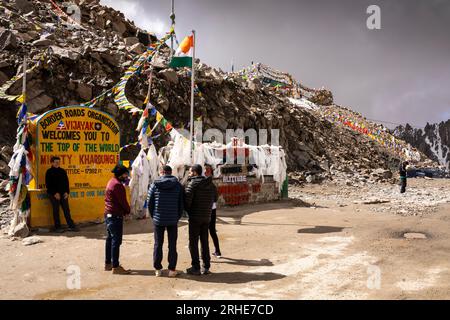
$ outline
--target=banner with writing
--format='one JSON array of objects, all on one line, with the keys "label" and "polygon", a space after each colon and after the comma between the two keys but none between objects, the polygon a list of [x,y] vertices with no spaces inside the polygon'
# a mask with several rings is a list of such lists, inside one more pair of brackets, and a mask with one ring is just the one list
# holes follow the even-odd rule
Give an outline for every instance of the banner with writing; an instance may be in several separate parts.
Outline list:
[{"label": "banner with writing", "polygon": [[71,188],[81,188],[104,187],[111,176],[111,171],[119,161],[120,143],[120,133],[119,126],[110,115],[96,110],[84,107],[64,107],[47,112],[38,119],[36,125],[36,185],[38,189],[45,188],[45,176],[47,169],[51,167],[51,157],[56,156],[61,157],[61,167],[67,171]]}]

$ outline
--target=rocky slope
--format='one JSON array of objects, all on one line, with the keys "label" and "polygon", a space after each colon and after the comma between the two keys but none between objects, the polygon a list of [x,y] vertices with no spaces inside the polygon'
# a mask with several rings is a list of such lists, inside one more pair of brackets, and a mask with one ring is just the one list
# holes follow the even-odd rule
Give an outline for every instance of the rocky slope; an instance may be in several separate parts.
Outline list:
[{"label": "rocky slope", "polygon": [[[2,1],[0,12],[0,87],[19,72],[24,54],[28,55],[31,65],[45,50],[50,48],[50,54],[46,55],[44,63],[27,76],[28,105],[31,112],[38,113],[60,106],[79,104],[87,101],[113,86],[136,57],[145,50],[145,46],[156,39],[153,34],[139,29],[119,12],[101,5],[98,0],[84,1],[76,1],[80,5],[82,17],[81,21],[82,29],[75,27],[58,14],[52,4],[46,1]],[[247,79],[238,74],[228,74],[199,62],[195,114],[195,118],[202,117],[204,129],[215,127],[221,130],[229,128],[280,129],[280,143],[286,149],[288,170],[298,172],[294,175],[296,180],[314,182],[341,174],[345,178],[355,177],[359,180],[387,180],[391,175],[372,170],[396,168],[399,158],[377,143],[358,133],[318,115],[316,111],[294,105],[283,92],[274,92],[256,78]],[[188,122],[189,116],[190,78],[188,70],[168,70],[166,63],[170,48],[165,47],[153,65],[154,75],[150,100],[176,127],[180,127]],[[109,96],[95,106],[116,116],[122,130],[121,143],[126,144],[137,140],[136,126],[138,121],[138,115],[119,110],[113,101],[113,97]],[[10,146],[14,143],[16,104],[0,98],[0,106],[3,112],[0,122],[0,144]],[[127,97],[135,105],[141,108],[147,92],[147,79],[144,72],[140,76],[132,78],[126,86]],[[332,93],[326,90],[315,90],[299,85],[299,92],[309,104],[333,106]],[[0,172],[5,179],[9,170],[5,165],[8,159],[8,148],[1,153]],[[21,94],[21,80],[11,84],[6,94]],[[166,134],[155,140],[156,146],[162,146],[169,140]],[[135,149],[130,148],[121,155],[125,158],[132,158],[136,153]],[[54,1],[61,6],[63,1]]]},{"label": "rocky slope", "polygon": [[406,126],[398,126],[395,130],[395,135],[411,144],[430,158],[438,162],[447,169],[450,169],[450,120],[445,121],[437,124],[428,124],[422,129],[416,129],[407,124]]}]

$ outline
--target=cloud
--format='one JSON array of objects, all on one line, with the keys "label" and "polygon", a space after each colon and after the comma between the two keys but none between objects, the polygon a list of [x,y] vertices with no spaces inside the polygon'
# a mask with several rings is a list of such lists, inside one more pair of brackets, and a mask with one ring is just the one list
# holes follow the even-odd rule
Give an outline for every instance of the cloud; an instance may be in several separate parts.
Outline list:
[{"label": "cloud", "polygon": [[[351,107],[369,118],[399,123],[409,122],[420,125],[445,120],[450,109],[450,90],[446,89],[450,87],[450,42],[447,34],[450,29],[450,0],[376,0],[381,9],[382,30],[367,30],[366,23],[368,6],[374,4],[374,0],[226,0],[179,0],[175,2],[177,36],[181,39],[194,28],[197,32],[197,55],[204,62],[228,71],[233,60],[236,68],[247,66],[253,61],[268,64],[279,70],[288,72],[305,85],[318,88],[324,86],[333,91],[336,103]],[[120,10],[140,27],[156,32],[165,32],[169,29],[170,0],[101,0],[105,4]]]},{"label": "cloud", "polygon": [[152,10],[148,10],[144,4],[138,1],[128,0],[101,0],[101,4],[104,5],[109,6],[123,13],[127,19],[132,20],[139,27],[150,32],[154,32],[159,37],[165,34],[169,29],[169,23],[162,21],[158,14],[152,13]]}]

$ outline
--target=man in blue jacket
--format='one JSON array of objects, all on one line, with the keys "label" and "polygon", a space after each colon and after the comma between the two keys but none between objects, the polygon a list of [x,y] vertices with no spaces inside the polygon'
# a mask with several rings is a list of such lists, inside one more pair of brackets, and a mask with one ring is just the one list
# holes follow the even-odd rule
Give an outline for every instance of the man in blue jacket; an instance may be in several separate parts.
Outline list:
[{"label": "man in blue jacket", "polygon": [[172,170],[170,166],[163,166],[163,176],[154,182],[149,189],[147,200],[149,212],[153,220],[154,226],[154,248],[153,259],[156,276],[161,276],[163,267],[161,263],[163,258],[163,252],[164,232],[167,230],[169,246],[168,247],[169,277],[176,277],[178,274],[176,270],[177,259],[178,257],[176,247],[178,222],[182,215],[183,209],[183,188],[176,177],[172,176]]}]

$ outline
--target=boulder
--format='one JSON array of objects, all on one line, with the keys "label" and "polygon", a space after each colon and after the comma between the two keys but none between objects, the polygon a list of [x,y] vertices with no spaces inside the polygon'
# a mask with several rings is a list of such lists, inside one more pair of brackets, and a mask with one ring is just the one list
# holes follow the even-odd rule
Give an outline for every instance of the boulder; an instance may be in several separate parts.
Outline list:
[{"label": "boulder", "polygon": [[149,46],[151,43],[151,35],[147,32],[140,30],[138,30],[136,34],[136,38],[137,37],[139,42],[146,46]]},{"label": "boulder", "polygon": [[306,182],[309,183],[314,183],[316,179],[317,178],[313,175],[308,175],[306,178]]},{"label": "boulder", "polygon": [[322,89],[323,90],[319,90],[313,94],[313,95],[309,100],[314,103],[318,105],[328,106],[333,104],[333,96],[332,92],[328,90]]},{"label": "boulder", "polygon": [[10,169],[8,165],[8,163],[3,160],[0,160],[0,172],[4,177],[8,177],[9,175]]},{"label": "boulder", "polygon": [[139,42],[139,39],[136,37],[127,37],[125,38],[124,39],[125,45],[128,46],[128,47],[133,45]]},{"label": "boulder", "polygon": [[141,54],[145,52],[146,48],[142,43],[137,43],[129,47],[129,51],[135,54]]},{"label": "boulder", "polygon": [[52,98],[47,95],[43,93],[35,98],[27,102],[28,107],[28,111],[32,113],[38,114],[47,109],[49,105],[53,104],[53,98]]},{"label": "boulder", "polygon": [[65,49],[58,46],[51,46],[52,51],[53,49],[53,54],[57,57],[61,58],[62,59],[66,59],[74,61],[77,61],[80,57],[80,53],[76,50],[72,48],[70,49]]},{"label": "boulder", "polygon": [[28,227],[26,223],[24,222],[19,222],[11,231],[10,229],[9,235],[14,237],[25,238],[29,235],[30,232]]},{"label": "boulder", "polygon": [[223,130],[227,129],[228,125],[228,121],[226,119],[219,117],[213,117],[212,120],[215,126],[221,130]]},{"label": "boulder", "polygon": [[9,80],[9,79],[4,73],[0,71],[0,86],[2,85]]},{"label": "boulder", "polygon": [[37,236],[30,236],[32,237],[27,237],[22,240],[22,244],[25,246],[33,245],[38,243],[42,243],[43,241]]},{"label": "boulder", "polygon": [[33,41],[32,45],[33,44],[35,46],[49,46],[53,44],[53,41],[49,39],[43,38],[41,37],[40,39]]},{"label": "boulder", "polygon": [[15,5],[17,9],[23,13],[28,13],[34,10],[34,6],[31,0],[15,0]]},{"label": "boulder", "polygon": [[393,174],[390,170],[381,168],[379,168],[374,170],[373,170],[371,174],[376,177],[380,178],[381,179],[391,179],[393,175]]},{"label": "boulder", "polygon": [[112,21],[112,26],[113,30],[117,32],[119,35],[123,35],[127,29],[125,23],[124,23],[121,21]]},{"label": "boulder", "polygon": [[79,82],[77,86],[77,92],[81,99],[88,101],[92,98],[92,86],[89,85],[82,82]]},{"label": "boulder", "polygon": [[166,80],[170,83],[174,84],[178,84],[179,80],[178,81],[178,76],[176,72],[172,70],[166,69],[167,70],[163,70],[158,73],[160,75]]},{"label": "boulder", "polygon": [[157,100],[157,102],[158,106],[162,108],[165,112],[166,111],[169,109],[170,104],[168,98],[164,96],[159,96]]},{"label": "boulder", "polygon": [[94,23],[96,27],[100,29],[104,29],[105,27],[105,21],[104,17],[100,14],[96,15],[95,14],[95,18]]},{"label": "boulder", "polygon": [[104,60],[109,64],[113,66],[118,67],[120,64],[120,54],[112,52],[108,49],[103,47],[93,50],[98,53],[99,53],[100,57]]},{"label": "boulder", "polygon": [[0,33],[0,50],[13,50],[17,48],[17,39],[13,32],[10,30],[5,30]]},{"label": "boulder", "polygon": [[0,156],[4,161],[9,162],[13,154],[13,149],[11,147],[6,145],[7,146],[3,146],[0,150]]}]

